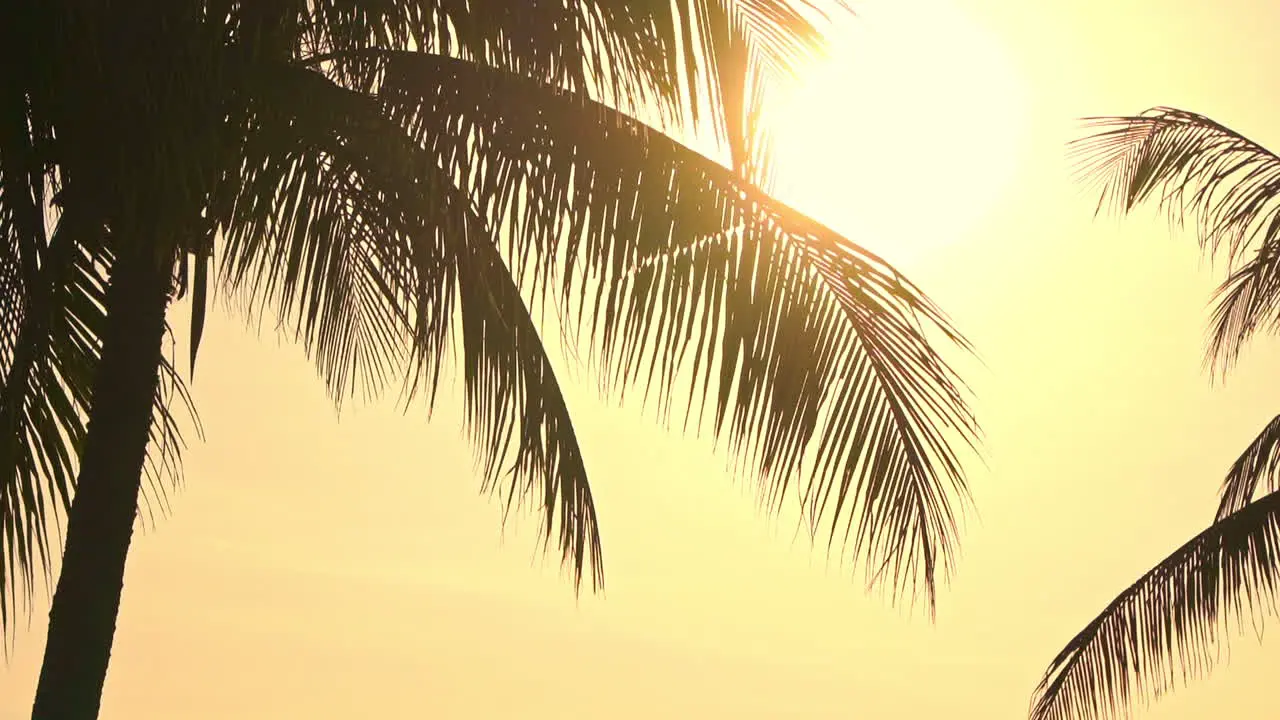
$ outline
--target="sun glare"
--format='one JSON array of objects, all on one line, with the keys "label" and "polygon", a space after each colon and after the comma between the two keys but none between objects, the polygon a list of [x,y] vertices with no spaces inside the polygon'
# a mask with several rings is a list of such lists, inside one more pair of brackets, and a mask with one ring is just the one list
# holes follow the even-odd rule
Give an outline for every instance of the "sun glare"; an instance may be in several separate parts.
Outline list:
[{"label": "sun glare", "polygon": [[895,262],[959,240],[997,203],[1017,164],[1024,112],[1018,78],[994,37],[965,16],[952,0],[881,0],[856,4],[857,17],[846,20],[832,33],[830,57],[805,73],[787,103],[776,138],[779,167],[777,192],[783,199]]}]

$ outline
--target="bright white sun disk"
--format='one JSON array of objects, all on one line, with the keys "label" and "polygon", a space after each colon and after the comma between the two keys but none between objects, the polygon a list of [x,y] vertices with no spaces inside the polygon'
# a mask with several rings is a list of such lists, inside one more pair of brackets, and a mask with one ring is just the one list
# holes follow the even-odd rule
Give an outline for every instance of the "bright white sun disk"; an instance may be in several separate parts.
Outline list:
[{"label": "bright white sun disk", "polygon": [[778,194],[786,201],[894,262],[960,240],[999,200],[1017,165],[1024,115],[1019,79],[993,36],[962,13],[951,0],[880,0],[857,5],[857,16],[841,22],[832,35],[829,59],[805,73],[789,99],[776,136],[779,165]]}]

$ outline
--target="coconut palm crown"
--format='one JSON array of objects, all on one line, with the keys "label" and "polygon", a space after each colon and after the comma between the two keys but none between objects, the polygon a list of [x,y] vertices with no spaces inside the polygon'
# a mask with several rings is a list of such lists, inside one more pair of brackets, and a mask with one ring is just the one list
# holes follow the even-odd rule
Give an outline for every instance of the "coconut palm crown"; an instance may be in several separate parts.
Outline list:
[{"label": "coconut palm crown", "polygon": [[[764,119],[767,93],[820,53],[824,13],[845,10],[840,2],[761,0],[261,0],[52,0],[0,8],[0,47],[8,77],[0,90],[0,288],[0,618],[8,631],[53,567],[58,537],[66,536],[34,716],[96,717],[144,471],[159,489],[180,468],[177,413],[189,399],[166,340],[172,300],[187,296],[193,367],[211,295],[220,293],[250,317],[269,317],[308,351],[334,399],[374,398],[392,386],[430,401],[454,356],[486,489],[539,514],[546,542],[560,553],[576,585],[603,583],[601,544],[586,465],[536,317],[552,304],[573,350],[589,351],[608,387],[641,386],[664,407],[676,402],[733,448],[773,508],[792,491],[815,529],[848,546],[872,584],[930,602],[953,560],[965,486],[956,451],[976,433],[959,381],[932,343],[967,346],[935,305],[882,259],[765,193],[774,171]],[[673,139],[708,129],[729,150],[724,164]]]}]

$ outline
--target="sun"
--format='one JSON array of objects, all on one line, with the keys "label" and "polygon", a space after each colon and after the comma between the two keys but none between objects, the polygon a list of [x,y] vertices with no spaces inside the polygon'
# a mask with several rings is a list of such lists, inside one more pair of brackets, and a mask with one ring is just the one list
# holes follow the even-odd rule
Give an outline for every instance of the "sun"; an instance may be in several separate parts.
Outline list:
[{"label": "sun", "polygon": [[784,200],[890,260],[898,262],[960,240],[996,205],[1015,172],[1023,136],[1023,97],[1018,76],[991,33],[965,15],[952,0],[875,0],[855,5],[856,17],[841,20],[830,36],[831,50],[825,62],[803,73],[775,127],[775,148],[779,167],[776,193]]}]

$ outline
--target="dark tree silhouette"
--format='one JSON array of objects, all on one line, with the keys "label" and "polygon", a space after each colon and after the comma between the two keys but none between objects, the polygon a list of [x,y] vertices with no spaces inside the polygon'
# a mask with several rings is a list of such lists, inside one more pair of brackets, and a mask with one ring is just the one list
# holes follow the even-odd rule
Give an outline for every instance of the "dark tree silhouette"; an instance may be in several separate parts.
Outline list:
[{"label": "dark tree silhouette", "polygon": [[[459,351],[470,430],[483,456],[484,488],[535,507],[577,584],[603,582],[599,533],[581,450],[534,317],[551,297],[576,348],[590,350],[613,387],[642,384],[665,404],[688,392],[688,407],[747,460],[772,503],[792,488],[811,520],[842,534],[873,583],[930,601],[952,559],[965,484],[953,449],[977,432],[953,373],[929,342],[965,343],[922,293],[876,256],[765,195],[771,171],[762,115],[765,92],[819,50],[823,4],[757,0],[419,0],[50,0],[0,6],[0,46],[6,74],[0,93],[0,418],[5,427],[0,482],[0,609],[7,630],[52,570],[51,528],[67,529],[33,716],[71,720],[97,716],[143,478],[177,471],[175,413],[188,398],[164,342],[173,297],[190,294],[193,368],[210,295],[216,288],[253,316],[271,315],[307,349],[335,399],[376,395],[392,385],[433,398],[447,352]],[[729,167],[692,151],[665,134],[709,125],[729,148]]]},{"label": "dark tree silhouette", "polygon": [[[1135,700],[1150,700],[1209,670],[1226,647],[1226,633],[1247,622],[1260,623],[1275,611],[1280,569],[1280,420],[1269,423],[1227,472],[1214,522],[1126,589],[1056,656],[1036,691],[1031,716],[1037,720],[1108,717],[1124,713]],[[1094,119],[1094,132],[1075,143],[1083,179],[1101,184],[1100,210],[1129,211],[1142,202],[1154,201],[1176,221],[1192,223],[1205,254],[1225,258],[1230,274],[1217,291],[1205,363],[1216,372],[1225,372],[1236,361],[1244,344],[1259,330],[1275,330],[1280,319],[1280,157],[1235,132],[1203,116],[1171,108],[1157,108],[1139,116]]]}]

